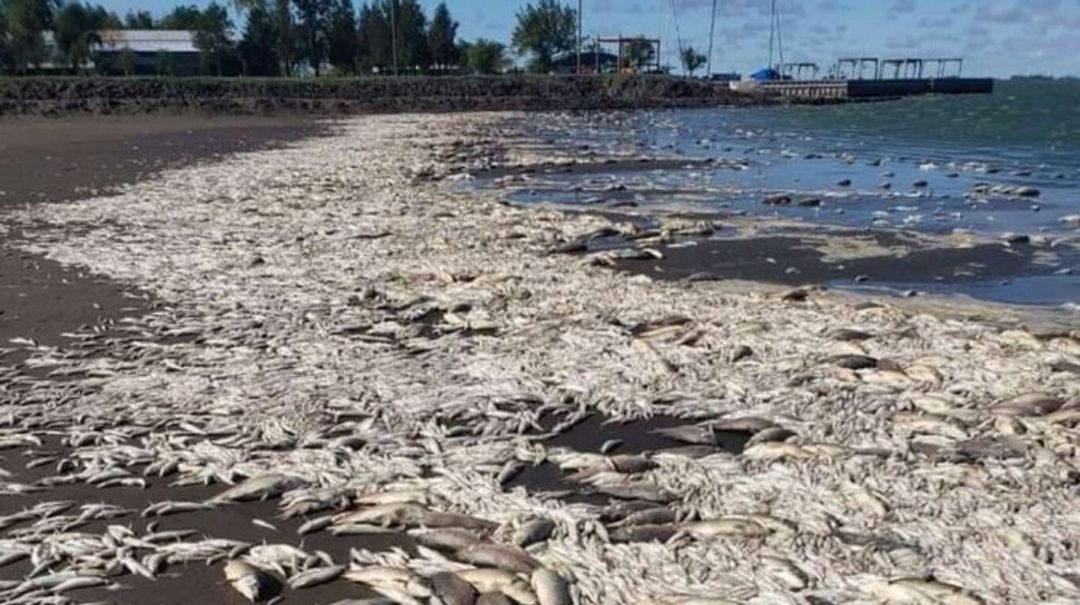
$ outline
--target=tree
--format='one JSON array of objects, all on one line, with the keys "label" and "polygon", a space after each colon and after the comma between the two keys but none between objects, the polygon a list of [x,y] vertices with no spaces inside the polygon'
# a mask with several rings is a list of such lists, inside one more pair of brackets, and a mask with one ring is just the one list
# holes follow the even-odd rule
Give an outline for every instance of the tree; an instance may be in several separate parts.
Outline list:
[{"label": "tree", "polygon": [[431,65],[431,55],[427,35],[427,21],[422,9],[417,0],[384,0],[384,11],[393,10],[398,58],[398,66],[406,68],[412,68],[425,69]]},{"label": "tree", "polygon": [[568,6],[563,6],[558,0],[539,0],[535,6],[531,3],[517,13],[517,24],[513,33],[512,44],[520,54],[532,54],[533,58],[530,63],[530,70],[540,73],[550,73],[553,58],[557,53],[566,52],[574,48],[576,43],[576,11]]},{"label": "tree", "polygon": [[136,54],[128,47],[126,47],[121,50],[117,59],[118,65],[125,76],[130,76],[135,72],[137,61]]},{"label": "tree", "polygon": [[10,60],[15,70],[24,71],[30,66],[38,66],[45,60],[46,50],[42,33],[51,26],[53,5],[50,0],[5,0],[3,5],[7,34],[7,51],[10,55]]},{"label": "tree", "polygon": [[211,2],[195,22],[193,43],[200,53],[200,60],[204,73],[212,73],[218,76],[222,75],[227,59],[233,48],[230,34],[233,26],[226,9],[215,2]]},{"label": "tree", "polygon": [[293,0],[298,15],[297,26],[302,53],[317,76],[320,75],[321,67],[327,55],[327,33],[328,17],[333,0]]},{"label": "tree", "polygon": [[294,19],[290,0],[274,0],[274,27],[277,46],[277,57],[281,63],[283,71],[286,77],[291,77],[297,54],[295,34]]},{"label": "tree", "polygon": [[506,47],[501,43],[481,38],[472,43],[462,42],[459,53],[464,59],[465,67],[469,72],[479,74],[494,74],[503,70],[507,62],[505,56]]},{"label": "tree", "polygon": [[460,59],[457,45],[455,41],[457,31],[459,24],[453,20],[445,2],[441,2],[436,8],[428,32],[428,39],[431,56],[432,64],[438,68],[445,68],[457,65]]},{"label": "tree", "polygon": [[177,30],[198,30],[204,13],[195,5],[178,5],[169,13],[160,20],[159,25],[160,29]]},{"label": "tree", "polygon": [[640,37],[628,41],[625,46],[623,53],[624,68],[631,68],[638,71],[642,70],[645,66],[653,62],[656,56],[656,50],[652,43],[644,37]]},{"label": "tree", "polygon": [[124,29],[137,29],[146,30],[156,28],[152,14],[148,11],[130,11],[125,15],[124,22]]},{"label": "tree", "polygon": [[0,74],[8,73],[14,70],[13,58],[9,49],[6,16],[6,5],[5,0],[0,0]]},{"label": "tree", "polygon": [[72,69],[79,71],[90,61],[93,47],[101,43],[99,31],[107,27],[109,20],[109,13],[102,7],[91,7],[77,2],[63,6],[56,14],[54,20],[54,34],[57,47]]},{"label": "tree", "polygon": [[359,67],[369,70],[377,68],[381,70],[393,65],[393,52],[391,46],[391,31],[389,18],[379,5],[370,5],[365,3],[361,8],[359,16]]},{"label": "tree", "polygon": [[692,47],[688,46],[680,52],[680,58],[685,69],[689,76],[693,77],[695,71],[707,62],[707,57],[703,54],[698,52]]},{"label": "tree", "polygon": [[280,59],[278,53],[278,38],[272,17],[266,7],[261,5],[255,5],[248,12],[244,35],[238,46],[239,54],[244,75],[257,76],[275,76],[280,74]]},{"label": "tree", "polygon": [[359,35],[357,29],[356,17],[351,0],[336,0],[331,10],[327,35],[327,57],[331,64],[340,72],[354,74],[357,69],[359,50]]}]

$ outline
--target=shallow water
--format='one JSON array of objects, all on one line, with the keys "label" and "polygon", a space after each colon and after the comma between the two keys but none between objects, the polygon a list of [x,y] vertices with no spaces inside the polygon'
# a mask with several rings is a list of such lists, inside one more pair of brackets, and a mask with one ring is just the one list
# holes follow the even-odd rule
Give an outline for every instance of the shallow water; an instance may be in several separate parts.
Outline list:
[{"label": "shallow water", "polygon": [[[574,126],[558,121],[531,124],[538,137],[597,152],[686,157],[687,165],[676,169],[624,166],[612,171],[551,172],[540,175],[509,196],[515,201],[625,208],[641,213],[670,210],[726,216],[733,214],[768,217],[870,230],[906,230],[942,234],[965,230],[991,239],[1020,233],[1036,237],[1036,245],[1058,257],[1055,261],[1012,276],[952,289],[949,282],[924,283],[926,291],[959,293],[1006,302],[1056,305],[1080,302],[1080,266],[1075,242],[1080,236],[1080,122],[1080,82],[999,82],[994,95],[910,98],[897,101],[848,105],[641,112]],[[762,203],[770,196],[786,196],[791,199],[779,205]],[[979,188],[1010,187],[1012,192],[978,193]],[[713,160],[707,165],[688,162],[692,158]],[[921,285],[902,283],[904,291]]]}]

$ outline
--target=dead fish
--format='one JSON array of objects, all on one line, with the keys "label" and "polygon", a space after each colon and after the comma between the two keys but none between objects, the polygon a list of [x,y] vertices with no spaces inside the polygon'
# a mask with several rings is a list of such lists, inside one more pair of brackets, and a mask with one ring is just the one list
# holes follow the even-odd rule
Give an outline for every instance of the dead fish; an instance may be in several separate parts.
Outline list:
[{"label": "dead fish", "polygon": [[433,595],[444,605],[473,605],[476,601],[478,594],[475,588],[470,584],[453,573],[449,572],[439,572],[430,577]]},{"label": "dead fish", "polygon": [[604,508],[600,513],[599,517],[602,522],[609,523],[619,521],[633,513],[657,508],[657,503],[649,501],[629,501],[625,502],[616,502]]},{"label": "dead fish", "polygon": [[611,439],[606,441],[601,445],[600,450],[601,454],[607,454],[616,449],[623,444],[623,440],[619,439]]},{"label": "dead fish", "polygon": [[312,519],[302,524],[297,530],[297,534],[301,536],[320,531],[330,526],[333,521],[333,517],[332,514]]},{"label": "dead fish", "polygon": [[768,429],[774,428],[777,426],[775,422],[764,418],[753,416],[744,416],[742,417],[723,418],[705,423],[704,424],[714,430],[737,432],[756,433]]},{"label": "dead fish", "polygon": [[678,528],[673,525],[634,525],[636,526],[621,527],[609,533],[609,538],[612,543],[657,542],[666,542],[678,532]]},{"label": "dead fish", "polygon": [[501,592],[488,592],[486,593],[480,594],[475,603],[477,605],[515,605],[506,595]]},{"label": "dead fish", "polygon": [[593,487],[593,491],[626,500],[646,500],[661,503],[667,503],[676,499],[675,495],[651,483],[641,482],[630,482],[621,484],[601,485]]},{"label": "dead fish", "polygon": [[288,581],[290,588],[297,589],[313,587],[333,581],[342,575],[346,568],[344,565],[335,565],[331,566],[315,568],[304,571],[289,578]]},{"label": "dead fish", "polygon": [[561,576],[546,568],[539,568],[532,572],[530,583],[540,605],[573,605],[568,584]]},{"label": "dead fish", "polygon": [[422,490],[396,490],[394,491],[377,492],[358,496],[355,501],[357,504],[370,505],[406,504],[408,503],[422,505],[428,504],[428,496],[426,492]]},{"label": "dead fish", "polygon": [[652,431],[653,433],[679,442],[697,445],[715,445],[716,441],[715,432],[709,427],[698,425],[683,425],[674,427],[656,429]]},{"label": "dead fish", "polygon": [[843,354],[829,357],[824,361],[836,366],[848,369],[855,370],[873,368],[877,366],[878,362],[876,358],[864,355],[850,354]]},{"label": "dead fish", "polygon": [[1054,412],[1063,406],[1064,401],[1060,398],[1046,392],[1033,392],[1017,396],[994,405],[990,410],[993,414],[1012,416],[1040,416]]},{"label": "dead fish", "polygon": [[704,539],[718,537],[746,537],[750,538],[763,537],[773,532],[755,521],[747,519],[730,517],[716,519],[687,523],[680,526],[680,530],[695,538]]},{"label": "dead fish", "polygon": [[105,585],[109,583],[105,578],[93,576],[78,576],[62,581],[49,590],[55,594],[61,594],[69,591],[96,587]]},{"label": "dead fish", "polygon": [[749,439],[744,447],[750,447],[759,443],[772,442],[783,442],[792,437],[797,435],[795,432],[778,426],[774,426],[763,430],[756,433]]},{"label": "dead fish", "polygon": [[237,560],[229,560],[224,567],[224,572],[226,579],[233,588],[251,602],[263,601],[273,597],[280,591],[280,584],[269,574],[243,561]]},{"label": "dead fish", "polygon": [[479,566],[493,567],[521,573],[530,573],[539,566],[538,562],[525,551],[517,547],[499,544],[478,542],[456,552],[455,557],[464,562]]},{"label": "dead fish", "polygon": [[730,363],[737,363],[754,355],[754,351],[751,347],[744,345],[738,345],[732,352],[730,356]]},{"label": "dead fish", "polygon": [[498,474],[496,479],[499,485],[505,486],[509,482],[526,468],[526,464],[518,460],[509,460],[502,468]]},{"label": "dead fish", "polygon": [[419,530],[411,530],[407,532],[416,542],[426,547],[446,551],[455,551],[465,548],[481,541],[481,536],[473,531],[457,528],[441,528],[443,529]]},{"label": "dead fish", "polygon": [[432,596],[432,589],[428,580],[415,572],[406,568],[382,566],[373,566],[360,568],[351,568],[342,574],[343,578],[350,581],[367,585],[377,592],[394,600],[395,603],[420,603],[419,598],[427,599]]},{"label": "dead fish", "polygon": [[636,474],[657,468],[658,464],[654,461],[639,455],[616,455],[604,459],[597,464],[589,467],[567,476],[566,480],[581,482],[600,473],[611,472],[626,474]]},{"label": "dead fish", "polygon": [[628,515],[614,525],[617,527],[636,525],[662,525],[672,523],[676,521],[676,513],[670,509],[663,507],[654,508],[635,512]]},{"label": "dead fish", "polygon": [[556,526],[553,520],[541,517],[530,520],[521,525],[513,535],[512,542],[517,546],[523,548],[546,540],[550,537]]},{"label": "dead fish", "polygon": [[1023,457],[1026,448],[1022,442],[1014,438],[1004,437],[1000,438],[981,438],[973,439],[957,444],[956,452],[974,459],[993,458],[1008,458]]},{"label": "dead fish", "polygon": [[242,483],[227,490],[211,498],[206,502],[215,503],[224,503],[265,499],[277,496],[284,492],[301,486],[303,482],[297,477],[281,474],[271,473],[252,477]]},{"label": "dead fish", "polygon": [[960,587],[931,579],[913,578],[902,578],[885,582],[874,582],[863,587],[864,591],[884,601],[890,605],[931,605],[935,604],[950,605],[983,605],[983,601],[976,597],[969,595]]},{"label": "dead fish", "polygon": [[455,572],[459,577],[474,586],[479,593],[500,592],[516,601],[522,605],[538,605],[537,599],[530,586],[512,573],[501,569],[482,568]]},{"label": "dead fish", "polygon": [[684,446],[667,448],[658,452],[659,454],[675,456],[682,456],[694,459],[702,458],[716,453],[719,451],[716,447],[709,445],[688,445]]},{"label": "dead fish", "polygon": [[787,559],[780,557],[766,555],[761,557],[762,565],[773,579],[778,581],[789,590],[796,591],[801,590],[807,586],[809,582],[809,577],[803,570]]},{"label": "dead fish", "polygon": [[847,328],[840,328],[829,333],[829,337],[834,340],[845,342],[854,341],[861,341],[873,338],[873,335],[859,330]]}]

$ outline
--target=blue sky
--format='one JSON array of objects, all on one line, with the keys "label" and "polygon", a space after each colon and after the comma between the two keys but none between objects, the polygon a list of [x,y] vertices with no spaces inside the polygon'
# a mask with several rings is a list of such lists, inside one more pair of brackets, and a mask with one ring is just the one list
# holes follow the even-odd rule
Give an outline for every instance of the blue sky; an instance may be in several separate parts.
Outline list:
[{"label": "blue sky", "polygon": [[[1018,73],[1047,73],[1057,75],[1080,75],[1080,0],[778,0],[781,13],[785,56],[788,61],[813,60],[825,66],[841,56],[965,56],[965,72],[972,75],[1005,76]],[[705,51],[712,0],[583,0],[585,35],[645,35],[663,38],[665,62],[676,64],[677,40]],[[749,71],[768,63],[769,0],[720,0],[713,71]],[[461,25],[460,34],[467,38],[485,37],[506,42],[510,37],[516,11],[527,3],[523,0],[446,0],[449,8]],[[122,14],[133,8],[147,9],[156,14],[167,12],[177,2],[158,0],[96,0]],[[430,11],[438,0],[420,0]],[[206,4],[209,0],[193,0],[197,4]]]}]

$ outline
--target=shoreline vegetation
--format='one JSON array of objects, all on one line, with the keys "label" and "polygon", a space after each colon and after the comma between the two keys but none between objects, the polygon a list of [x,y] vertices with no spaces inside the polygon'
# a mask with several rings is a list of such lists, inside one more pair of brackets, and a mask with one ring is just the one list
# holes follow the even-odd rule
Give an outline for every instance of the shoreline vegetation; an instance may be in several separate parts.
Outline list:
[{"label": "shoreline vegetation", "polygon": [[621,75],[578,77],[507,75],[503,76],[432,76],[295,79],[265,78],[190,78],[22,77],[0,78],[0,115],[132,114],[166,111],[192,111],[221,114],[303,113],[322,114],[384,113],[400,112],[594,110],[708,107],[724,105],[747,106],[777,102],[767,97],[730,91],[725,85],[662,75]]}]

